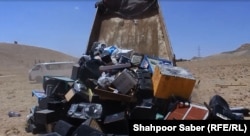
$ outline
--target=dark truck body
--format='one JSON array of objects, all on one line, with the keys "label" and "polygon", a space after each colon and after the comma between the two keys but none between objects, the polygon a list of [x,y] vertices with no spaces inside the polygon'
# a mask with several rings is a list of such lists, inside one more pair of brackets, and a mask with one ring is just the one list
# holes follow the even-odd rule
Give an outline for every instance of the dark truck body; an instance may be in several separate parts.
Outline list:
[{"label": "dark truck body", "polygon": [[92,46],[93,42],[102,42],[108,45],[115,45],[120,48],[125,49],[133,49],[135,52],[149,55],[151,56],[163,58],[168,60],[174,62],[174,56],[168,35],[167,31],[158,1],[155,0],[155,3],[146,11],[137,16],[130,17],[126,17],[118,15],[113,12],[103,13],[102,9],[97,8],[96,14],[92,28],[87,47],[86,53],[87,55]]}]

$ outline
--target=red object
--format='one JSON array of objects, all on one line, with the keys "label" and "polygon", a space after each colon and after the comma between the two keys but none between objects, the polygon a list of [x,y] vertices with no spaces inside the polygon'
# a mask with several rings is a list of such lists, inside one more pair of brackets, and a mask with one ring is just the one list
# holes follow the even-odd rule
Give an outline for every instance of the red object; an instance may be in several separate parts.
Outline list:
[{"label": "red object", "polygon": [[173,111],[168,113],[165,117],[165,120],[206,120],[208,116],[209,111],[207,109],[205,106],[201,106],[196,104],[190,104],[186,105],[181,103],[179,103]]}]

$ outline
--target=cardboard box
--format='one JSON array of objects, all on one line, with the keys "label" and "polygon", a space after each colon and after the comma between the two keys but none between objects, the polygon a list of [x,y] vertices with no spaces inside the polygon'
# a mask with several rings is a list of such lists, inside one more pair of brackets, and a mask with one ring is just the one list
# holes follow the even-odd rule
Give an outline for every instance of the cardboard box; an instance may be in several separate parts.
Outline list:
[{"label": "cardboard box", "polygon": [[75,96],[76,92],[76,91],[73,90],[75,89],[70,89],[65,95],[66,101],[68,102]]},{"label": "cardboard box", "polygon": [[153,83],[154,95],[157,98],[167,99],[172,95],[181,97],[187,99],[189,99],[195,84],[195,80],[190,73],[186,70],[178,67],[174,67],[165,65],[157,65],[155,68],[152,78]]},{"label": "cardboard box", "polygon": [[203,106],[195,104],[184,105],[180,103],[179,103],[174,110],[170,112],[165,116],[165,120],[206,120],[208,118],[209,112],[207,108]]},{"label": "cardboard box", "polygon": [[93,94],[91,90],[86,91],[88,92],[82,92],[84,91],[79,92],[75,91],[73,88],[71,89],[65,94],[65,98],[67,102],[82,102],[82,100],[86,100],[90,102],[91,102],[93,98]]}]

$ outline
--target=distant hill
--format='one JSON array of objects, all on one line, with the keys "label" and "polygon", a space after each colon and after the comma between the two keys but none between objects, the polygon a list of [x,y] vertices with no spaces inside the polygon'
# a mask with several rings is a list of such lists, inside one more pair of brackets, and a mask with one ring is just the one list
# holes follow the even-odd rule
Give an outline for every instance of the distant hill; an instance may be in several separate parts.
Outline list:
[{"label": "distant hill", "polygon": [[4,70],[3,69],[7,70],[11,68],[12,69],[28,69],[32,67],[35,63],[43,62],[60,61],[75,61],[75,62],[79,59],[77,58],[72,56],[56,51],[39,47],[37,47],[26,45],[16,44],[4,43],[0,43],[0,70]]},{"label": "distant hill", "polygon": [[250,55],[250,43],[247,43],[243,44],[238,48],[236,50],[232,51],[223,52],[222,54],[230,54],[239,56],[244,55]]},{"label": "distant hill", "polygon": [[246,43],[242,45],[237,49],[235,50],[237,51],[248,50],[249,52],[250,48],[250,43]]},{"label": "distant hill", "polygon": [[195,56],[190,59],[192,60],[197,60],[202,58],[203,57],[199,57]]},{"label": "distant hill", "polygon": [[[227,51],[220,53],[205,57],[200,58],[199,60],[214,59],[231,59],[235,58],[236,60],[236,58],[241,59],[241,58],[243,59],[250,58],[250,43],[246,43],[241,45],[240,46],[240,47],[232,51]],[[196,59],[191,59],[194,60],[198,60]]]}]

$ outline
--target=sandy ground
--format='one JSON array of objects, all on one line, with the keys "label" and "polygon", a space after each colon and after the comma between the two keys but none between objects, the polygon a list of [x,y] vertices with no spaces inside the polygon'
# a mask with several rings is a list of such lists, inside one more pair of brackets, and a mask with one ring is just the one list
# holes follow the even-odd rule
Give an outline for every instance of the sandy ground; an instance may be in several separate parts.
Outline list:
[{"label": "sandy ground", "polygon": [[[3,136],[25,136],[32,135],[25,132],[25,128],[26,116],[28,115],[30,108],[36,104],[37,102],[36,98],[32,96],[31,90],[36,89],[40,89],[43,87],[39,84],[31,84],[28,80],[27,74],[14,74],[16,75],[4,76],[0,76],[0,97],[1,95],[0,102],[0,112],[1,116],[0,117],[0,135]],[[19,117],[9,117],[8,114],[9,111],[13,111],[21,114],[21,116]]]},{"label": "sandy ground", "polygon": [[[191,100],[196,103],[204,104],[202,102],[208,102],[213,95],[217,94],[222,96],[228,102],[231,107],[237,106],[241,106],[245,107],[250,108],[250,98],[250,89],[249,85],[250,81],[250,64],[249,59],[224,59],[220,60],[216,59],[210,59],[206,60],[201,60],[176,63],[181,67],[185,68],[191,72],[194,76],[198,82],[200,80],[200,83],[195,85],[193,92]],[[30,133],[25,133],[25,127],[26,117],[28,114],[31,107],[37,104],[37,99],[31,95],[32,90],[37,89],[42,89],[42,84],[29,83],[27,72],[23,72],[15,70],[7,69],[0,69],[0,115],[0,136],[26,136],[33,135]],[[8,114],[9,111],[14,111],[19,113],[22,115],[19,117],[9,117]]]},{"label": "sandy ground", "polygon": [[[221,96],[228,102],[229,106],[234,107],[242,107],[250,108],[250,98],[249,100],[250,94],[250,89],[249,85],[250,81],[250,64],[249,59],[240,57],[242,58],[212,58],[201,60],[194,61],[190,62],[185,62],[179,63],[179,66],[187,69],[193,74],[196,79],[197,83],[193,91],[192,98],[191,100],[194,102],[201,103],[207,102],[208,103],[211,98],[216,94]],[[200,82],[198,85],[198,80]]]}]

